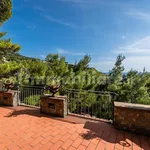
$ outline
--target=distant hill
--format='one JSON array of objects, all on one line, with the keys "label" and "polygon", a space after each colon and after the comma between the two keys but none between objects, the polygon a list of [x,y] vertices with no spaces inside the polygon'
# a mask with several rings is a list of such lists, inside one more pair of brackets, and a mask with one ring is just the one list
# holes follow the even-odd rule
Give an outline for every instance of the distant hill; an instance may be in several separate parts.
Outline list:
[{"label": "distant hill", "polygon": [[8,61],[13,60],[17,61],[18,60],[36,60],[36,58],[24,56],[18,53],[8,53],[5,57]]},{"label": "distant hill", "polygon": [[[23,60],[41,60],[38,58],[31,57],[20,55],[22,54],[16,53],[7,53],[7,55],[3,56],[7,59],[5,60],[12,61],[18,61],[16,62]],[[105,75],[105,73],[103,73],[92,67],[87,68],[90,70],[94,70],[92,71],[100,74],[103,75]],[[69,66],[69,67],[74,68],[75,65],[74,64],[70,64],[67,62]],[[43,61],[42,59],[41,61]]]}]

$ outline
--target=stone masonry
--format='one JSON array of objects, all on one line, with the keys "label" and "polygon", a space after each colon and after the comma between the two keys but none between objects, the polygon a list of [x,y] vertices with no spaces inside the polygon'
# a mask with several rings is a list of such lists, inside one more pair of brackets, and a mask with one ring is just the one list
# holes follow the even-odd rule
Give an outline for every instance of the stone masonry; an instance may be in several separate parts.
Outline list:
[{"label": "stone masonry", "polygon": [[61,96],[51,97],[44,95],[45,96],[41,96],[40,109],[41,112],[49,114],[55,116],[61,117],[65,117],[67,114],[67,97],[65,96]]},{"label": "stone masonry", "polygon": [[148,105],[132,104],[128,103],[114,102],[114,123],[116,128],[121,129],[128,130],[139,133],[144,134],[149,134],[150,136],[150,105]]},{"label": "stone masonry", "polygon": [[18,92],[13,90],[10,90],[6,92],[2,91],[0,91],[0,105],[13,106],[17,106],[18,104]]}]

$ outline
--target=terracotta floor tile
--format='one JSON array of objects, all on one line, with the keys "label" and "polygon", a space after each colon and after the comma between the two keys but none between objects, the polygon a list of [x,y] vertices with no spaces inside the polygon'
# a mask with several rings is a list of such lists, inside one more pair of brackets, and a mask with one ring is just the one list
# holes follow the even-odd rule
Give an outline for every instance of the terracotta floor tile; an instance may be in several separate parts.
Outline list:
[{"label": "terracotta floor tile", "polygon": [[105,142],[99,142],[96,148],[96,150],[105,150],[107,143]]},{"label": "terracotta floor tile", "polygon": [[40,143],[39,143],[32,148],[30,149],[33,150],[39,150],[44,146]]},{"label": "terracotta floor tile", "polygon": [[49,142],[45,144],[41,147],[41,149],[39,150],[49,150],[53,145],[53,143]]},{"label": "terracotta floor tile", "polygon": [[109,137],[108,140],[107,144],[105,149],[108,150],[114,150],[116,141],[117,139],[117,132],[111,132]]},{"label": "terracotta floor tile", "polygon": [[42,137],[37,137],[39,138],[35,139],[31,142],[30,143],[30,144],[32,147],[41,142],[43,139]]},{"label": "terracotta floor tile", "polygon": [[51,140],[52,143],[55,143],[63,137],[60,135],[56,135],[58,136],[53,137]]},{"label": "terracotta floor tile", "polygon": [[86,147],[82,145],[80,145],[77,150],[86,150]]},{"label": "terracotta floor tile", "polygon": [[69,140],[65,141],[61,147],[66,150],[67,149],[68,149],[73,142],[72,140],[68,139]]},{"label": "terracotta floor tile", "polygon": [[70,138],[71,134],[67,133],[61,137],[61,141],[65,142],[66,141]]},{"label": "terracotta floor tile", "polygon": [[81,144],[83,140],[81,138],[77,138],[73,143],[72,146],[76,148],[78,148],[80,144]]},{"label": "terracotta floor tile", "polygon": [[125,143],[124,150],[131,150],[133,146],[131,134],[131,132],[125,132],[125,136],[124,139]]},{"label": "terracotta floor tile", "polygon": [[115,149],[123,150],[123,148],[124,148],[122,144],[124,140],[124,131],[119,131],[118,129],[117,133],[117,137],[115,145]]},{"label": "terracotta floor tile", "polygon": [[63,142],[61,141],[59,141],[53,145],[50,149],[53,150],[57,150],[62,146]]},{"label": "terracotta floor tile", "polygon": [[[90,145],[89,143],[89,147],[88,145],[87,150],[95,150],[96,149],[96,145],[95,145],[91,143]],[[101,150],[103,149],[98,149]]]},{"label": "terracotta floor tile", "polygon": [[75,140],[76,140],[79,135],[79,133],[75,132],[74,134],[70,136],[70,139],[74,141]]},{"label": "terracotta floor tile", "polygon": [[88,140],[84,139],[81,144],[87,147],[89,145],[91,141],[92,140]]},{"label": "terracotta floor tile", "polygon": [[130,150],[150,150],[150,137],[142,135],[134,134],[130,132],[126,132],[119,130],[113,129],[115,128],[111,125],[103,122],[99,122],[88,120],[83,119],[76,117],[69,116],[65,118],[57,118],[59,119],[49,117],[48,115],[42,114],[38,111],[40,110],[35,108],[30,108],[18,106],[13,108],[5,107],[0,107],[0,150],[51,150],[65,150],[63,149],[72,150],[85,150],[83,149],[90,150]]},{"label": "terracotta floor tile", "polygon": [[71,146],[67,149],[70,150],[75,150],[77,149]]},{"label": "terracotta floor tile", "polygon": [[30,145],[26,145],[25,147],[20,150],[31,150],[32,147]]},{"label": "terracotta floor tile", "polygon": [[40,143],[44,145],[50,141],[50,140],[54,138],[50,135],[45,138],[43,138],[43,139]]}]

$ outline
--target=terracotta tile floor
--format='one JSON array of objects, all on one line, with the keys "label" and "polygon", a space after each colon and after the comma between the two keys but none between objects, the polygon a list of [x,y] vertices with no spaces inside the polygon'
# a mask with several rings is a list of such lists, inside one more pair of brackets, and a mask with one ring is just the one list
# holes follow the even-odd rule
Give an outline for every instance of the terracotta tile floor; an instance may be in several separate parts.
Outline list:
[{"label": "terracotta tile floor", "polygon": [[[150,150],[150,137],[139,135],[114,129],[113,126],[103,122],[99,122],[89,121],[73,117],[68,117],[65,119],[53,118],[39,112],[39,110],[25,107],[18,107],[12,108],[4,107],[0,107],[0,150],[49,150],[49,149],[54,150],[61,150],[65,149],[70,150],[101,150],[132,150],[132,149],[137,150],[143,149],[144,150]],[[75,121],[76,123],[70,123],[70,121]]]}]

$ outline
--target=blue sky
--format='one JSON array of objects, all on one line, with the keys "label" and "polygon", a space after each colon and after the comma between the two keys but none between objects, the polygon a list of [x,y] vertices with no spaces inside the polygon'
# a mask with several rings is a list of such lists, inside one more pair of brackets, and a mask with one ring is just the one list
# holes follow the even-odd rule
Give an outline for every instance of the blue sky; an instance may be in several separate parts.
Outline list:
[{"label": "blue sky", "polygon": [[117,55],[121,53],[126,56],[124,63],[125,71],[128,71],[132,68],[141,71],[145,66],[147,71],[150,71],[150,66],[148,62],[150,62],[150,0],[86,0],[17,0],[13,0],[13,17],[3,25],[1,31],[8,31],[7,37],[12,38],[13,42],[18,43],[22,46],[21,54],[28,56],[41,58],[42,59],[49,53],[58,53],[61,55],[66,56],[67,61],[73,63],[82,58],[85,54],[89,54],[93,58],[89,66],[96,67],[99,71],[108,72],[113,67]]}]

